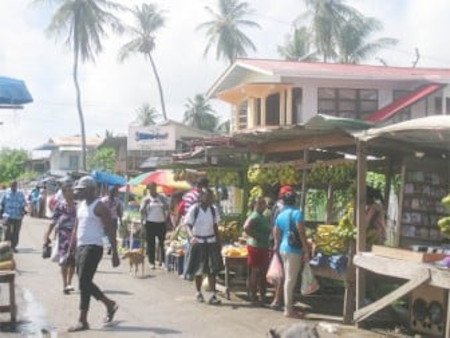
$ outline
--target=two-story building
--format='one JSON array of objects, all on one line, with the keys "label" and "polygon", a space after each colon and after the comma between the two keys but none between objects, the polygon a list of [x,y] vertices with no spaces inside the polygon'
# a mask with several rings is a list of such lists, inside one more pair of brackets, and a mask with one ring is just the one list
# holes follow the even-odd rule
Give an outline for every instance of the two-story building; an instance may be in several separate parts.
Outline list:
[{"label": "two-story building", "polygon": [[[70,136],[68,137],[55,137],[51,138],[44,144],[35,149],[37,151],[47,151],[49,152],[47,161],[49,165],[48,172],[53,175],[58,175],[63,176],[72,172],[82,170],[82,161],[81,136]],[[102,141],[102,139],[98,137],[86,137],[86,146],[88,152],[94,151]]]},{"label": "two-story building", "polygon": [[388,124],[430,115],[450,114],[450,69],[398,67],[321,63],[310,63],[276,60],[248,59],[239,59],[216,80],[206,96],[216,98],[231,104],[233,108],[231,123],[233,134],[260,129],[270,129],[303,124],[318,114],[365,120],[377,124]]}]

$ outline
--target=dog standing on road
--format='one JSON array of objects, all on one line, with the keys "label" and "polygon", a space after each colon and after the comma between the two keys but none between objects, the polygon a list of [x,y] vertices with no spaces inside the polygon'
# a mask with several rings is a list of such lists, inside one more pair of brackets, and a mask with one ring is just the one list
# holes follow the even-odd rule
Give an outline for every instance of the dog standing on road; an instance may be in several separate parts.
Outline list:
[{"label": "dog standing on road", "polygon": [[145,256],[144,248],[140,248],[138,249],[134,249],[126,251],[122,257],[123,259],[127,259],[129,260],[130,268],[130,275],[131,273],[134,265],[134,276],[137,276],[139,265],[143,266],[142,267],[142,276],[144,276]]}]

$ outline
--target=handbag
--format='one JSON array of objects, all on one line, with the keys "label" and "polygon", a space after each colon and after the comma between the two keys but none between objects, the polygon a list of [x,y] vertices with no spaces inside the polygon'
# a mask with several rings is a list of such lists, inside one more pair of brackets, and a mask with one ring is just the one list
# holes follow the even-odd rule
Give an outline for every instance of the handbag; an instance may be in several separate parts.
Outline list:
[{"label": "handbag", "polygon": [[43,246],[42,253],[42,258],[45,259],[50,258],[52,252],[52,248],[51,244],[46,244]]},{"label": "handbag", "polygon": [[291,209],[289,216],[289,223],[288,242],[289,246],[296,248],[301,248],[301,242],[299,233],[297,228],[295,224],[293,224],[292,219],[292,211]]}]

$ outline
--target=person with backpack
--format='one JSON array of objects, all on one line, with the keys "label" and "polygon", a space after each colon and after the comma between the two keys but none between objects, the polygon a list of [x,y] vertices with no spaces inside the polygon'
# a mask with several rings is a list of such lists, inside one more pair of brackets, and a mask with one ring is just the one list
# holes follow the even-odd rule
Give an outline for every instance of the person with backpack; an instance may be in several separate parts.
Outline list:
[{"label": "person with backpack", "polygon": [[218,230],[219,215],[213,204],[213,192],[209,189],[203,189],[200,191],[199,202],[191,206],[187,212],[185,219],[191,244],[189,252],[189,257],[187,269],[187,274],[195,277],[195,282],[197,294],[196,298],[198,302],[205,302],[201,289],[204,274],[208,275],[208,281],[212,294],[208,302],[209,304],[216,305],[220,304],[220,300],[217,298],[215,284],[216,286],[216,276],[223,268],[223,263],[221,255],[221,242]]},{"label": "person with backpack", "polygon": [[294,288],[297,282],[298,274],[300,273],[303,262],[309,262],[309,253],[304,226],[304,220],[302,211],[295,207],[296,197],[294,192],[287,192],[282,196],[284,207],[275,220],[274,235],[274,254],[279,254],[282,259],[285,279],[284,282],[284,302],[285,306],[284,313],[285,317],[298,318],[302,318],[302,313],[294,312],[293,305]]},{"label": "person with backpack", "polygon": [[149,262],[152,268],[155,269],[155,239],[158,238],[158,243],[161,257],[160,258],[159,267],[165,260],[165,256],[164,243],[166,231],[166,223],[169,215],[168,210],[168,204],[165,198],[161,195],[157,193],[157,185],[154,183],[150,183],[147,187],[149,193],[142,201],[140,211],[145,222],[147,253]]}]

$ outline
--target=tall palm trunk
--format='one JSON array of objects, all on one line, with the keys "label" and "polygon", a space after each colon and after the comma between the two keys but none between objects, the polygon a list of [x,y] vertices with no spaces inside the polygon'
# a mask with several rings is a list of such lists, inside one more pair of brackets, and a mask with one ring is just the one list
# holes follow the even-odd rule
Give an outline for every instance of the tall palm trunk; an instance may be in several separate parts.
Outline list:
[{"label": "tall palm trunk", "polygon": [[75,47],[74,50],[73,76],[76,92],[76,100],[78,113],[80,122],[81,131],[82,161],[82,168],[85,172],[87,170],[86,163],[86,141],[85,128],[84,119],[81,102],[81,96],[80,87],[78,81],[78,71],[79,51],[78,47]]},{"label": "tall palm trunk", "polygon": [[154,74],[157,82],[161,104],[162,113],[164,120],[168,120],[167,119],[165,104],[162,86],[161,83],[154,61],[151,55],[151,53],[147,53],[147,57],[149,58],[152,68]]}]

